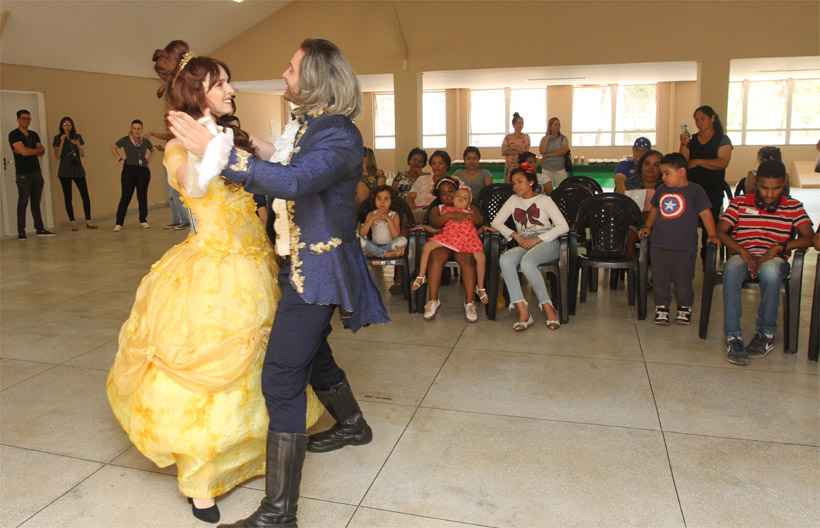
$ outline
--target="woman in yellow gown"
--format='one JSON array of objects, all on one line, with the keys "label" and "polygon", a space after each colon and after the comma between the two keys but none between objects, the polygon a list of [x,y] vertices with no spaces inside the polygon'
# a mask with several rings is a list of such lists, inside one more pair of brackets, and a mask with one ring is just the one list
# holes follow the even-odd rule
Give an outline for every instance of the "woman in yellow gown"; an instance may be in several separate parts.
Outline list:
[{"label": "woman in yellow gown", "polygon": [[[121,329],[117,356],[107,379],[107,394],[115,416],[139,451],[162,468],[176,463],[180,491],[192,500],[194,515],[209,522],[218,522],[219,514],[213,499],[247,480],[265,473],[265,454],[268,418],[261,386],[260,373],[279,294],[276,280],[277,270],[273,252],[251,194],[208,173],[207,160],[198,160],[173,139],[166,147],[164,162],[170,184],[180,192],[195,221],[196,232],[164,254],[140,283],[130,316]],[[165,82],[163,92],[172,110],[182,108],[202,91],[206,104],[197,117],[225,141],[248,140],[240,129],[218,127],[215,117],[233,114],[233,94],[226,65],[205,57],[192,57],[184,43],[176,40],[155,54],[156,69]],[[308,394],[308,428],[316,422],[323,409],[314,394]]]}]

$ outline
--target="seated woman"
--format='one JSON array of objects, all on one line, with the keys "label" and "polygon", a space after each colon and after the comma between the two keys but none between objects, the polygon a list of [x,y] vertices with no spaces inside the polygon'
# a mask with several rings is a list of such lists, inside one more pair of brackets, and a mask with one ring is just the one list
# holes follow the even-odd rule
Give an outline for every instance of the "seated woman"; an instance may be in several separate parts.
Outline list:
[{"label": "seated woman", "polygon": [[660,182],[660,161],[663,156],[658,150],[649,150],[642,155],[637,163],[636,176],[641,182],[641,188],[624,190],[624,194],[632,198],[645,214],[651,209],[651,200],[657,186]]},{"label": "seated woman", "polygon": [[[451,159],[448,153],[442,150],[437,150],[429,157],[429,164],[433,174],[423,174],[416,179],[410,191],[407,195],[407,201],[414,215],[415,219],[418,224],[422,224],[427,213],[427,209],[436,197],[433,192],[438,181],[447,176],[449,170],[451,165]],[[460,187],[460,180],[456,179],[454,179]]]},{"label": "seated woman", "polygon": [[[512,327],[517,331],[527,330],[534,322],[521,287],[519,272],[523,273],[534,290],[540,306],[547,318],[546,325],[551,331],[560,328],[559,317],[557,311],[552,303],[542,274],[538,268],[540,264],[552,262],[559,258],[560,246],[558,238],[569,231],[568,225],[560,210],[550,197],[536,192],[537,176],[518,168],[513,170],[511,175],[514,194],[505,203],[492,221],[492,227],[508,240],[514,240],[519,245],[504,252],[500,258],[500,268],[510,296],[510,309],[517,308],[518,318]],[[512,230],[504,224],[512,216],[517,230]]]},{"label": "seated woman", "polygon": [[387,186],[380,186],[375,189],[371,198],[369,210],[359,229],[359,234],[361,238],[362,248],[366,256],[380,258],[395,258],[403,255],[408,243],[402,224],[400,213],[396,210],[391,187]]},{"label": "seated woman", "polygon": [[457,171],[453,175],[470,188],[473,197],[478,197],[483,188],[492,184],[492,176],[488,170],[482,169],[480,165],[481,153],[477,147],[469,146],[464,151],[463,155],[464,163],[464,168]]},{"label": "seated woman", "polygon": [[378,168],[374,151],[368,147],[364,147],[362,166],[362,179],[357,183],[356,194],[356,205],[359,206],[371,197],[371,193],[378,187],[386,184],[386,178],[383,172]]},{"label": "seated woman", "polygon": [[[424,316],[425,320],[432,320],[440,307],[439,294],[442,272],[445,264],[453,254],[460,267],[465,294],[465,317],[470,322],[475,322],[479,319],[474,301],[476,285],[476,264],[472,255],[468,253],[455,253],[445,247],[438,247],[431,252],[426,278],[428,285],[428,300],[425,305]],[[438,181],[434,190],[441,203],[451,208],[454,204],[454,195],[460,185],[458,181],[449,177],[443,177]],[[464,213],[443,213],[437,208],[431,208],[429,226],[436,230],[442,229],[449,220],[462,219]],[[473,204],[470,208],[474,225],[479,226],[483,225],[483,216],[477,207]]]},{"label": "seated woman", "polygon": [[418,178],[423,175],[423,171],[428,162],[428,155],[424,150],[418,147],[414,147],[409,153],[407,157],[407,169],[398,173],[394,178],[392,182],[392,186],[399,198],[406,199],[413,185]]},{"label": "seated woman", "polygon": [[[772,160],[782,162],[782,152],[777,146],[764,146],[759,149],[757,153],[757,167],[764,162]],[[749,171],[745,179],[744,186],[744,194],[749,195],[756,193],[757,168],[753,170]],[[788,184],[787,180],[786,193],[789,194]]]}]

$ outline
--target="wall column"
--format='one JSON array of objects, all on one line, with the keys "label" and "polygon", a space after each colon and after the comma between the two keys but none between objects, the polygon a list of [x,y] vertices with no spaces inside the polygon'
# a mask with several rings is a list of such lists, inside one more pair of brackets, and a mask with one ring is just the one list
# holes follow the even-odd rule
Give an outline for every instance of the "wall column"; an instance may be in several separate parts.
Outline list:
[{"label": "wall column", "polygon": [[716,111],[724,124],[726,122],[728,105],[729,84],[730,74],[730,60],[727,58],[711,58],[698,63],[698,85],[699,105],[709,105]]},{"label": "wall column", "polygon": [[422,146],[422,108],[423,86],[423,73],[412,71],[402,71],[394,73],[395,107],[396,141],[395,159],[397,171],[405,169],[407,153],[413,148]]}]

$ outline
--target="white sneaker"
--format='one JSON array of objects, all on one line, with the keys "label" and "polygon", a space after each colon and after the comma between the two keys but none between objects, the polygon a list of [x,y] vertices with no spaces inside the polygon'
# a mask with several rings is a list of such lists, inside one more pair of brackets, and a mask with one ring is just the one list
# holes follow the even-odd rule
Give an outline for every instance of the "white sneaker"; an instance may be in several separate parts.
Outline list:
[{"label": "white sneaker", "polygon": [[473,323],[478,321],[478,315],[476,307],[474,303],[466,303],[464,306],[465,312],[465,316],[468,322]]},{"label": "white sneaker", "polygon": [[426,303],[424,313],[424,319],[428,320],[432,320],[436,315],[439,308],[441,304],[439,300],[431,300]]},{"label": "white sneaker", "polygon": [[115,225],[113,230],[114,232],[118,232],[122,230],[122,226],[120,225]]},{"label": "white sneaker", "polygon": [[149,229],[152,227],[146,222],[141,222],[140,224],[143,229]]}]

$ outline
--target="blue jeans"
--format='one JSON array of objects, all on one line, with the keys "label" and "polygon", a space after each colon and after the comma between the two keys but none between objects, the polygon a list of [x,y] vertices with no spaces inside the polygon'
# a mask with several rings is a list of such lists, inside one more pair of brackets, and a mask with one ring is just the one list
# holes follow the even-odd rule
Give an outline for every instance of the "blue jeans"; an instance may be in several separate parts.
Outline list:
[{"label": "blue jeans", "polygon": [[525,300],[520,281],[519,270],[523,273],[532,287],[535,293],[540,305],[552,304],[542,273],[538,270],[538,266],[545,263],[550,263],[558,260],[560,252],[560,243],[557,239],[549,242],[542,242],[527,251],[519,246],[506,251],[500,256],[500,265],[502,276],[509,292],[511,306],[516,303]]},{"label": "blue jeans", "polygon": [[[758,309],[757,332],[770,337],[774,336],[776,331],[780,292],[784,278],[788,270],[788,263],[781,258],[777,257],[763,263],[758,272],[761,298]],[[724,280],[723,293],[724,301],[725,333],[727,337],[742,338],[741,325],[741,315],[742,311],[741,294],[743,282],[749,277],[747,265],[739,255],[734,255],[727,261],[724,271]]]},{"label": "blue jeans", "polygon": [[189,224],[187,211],[184,205],[182,204],[180,195],[178,191],[169,185],[168,184],[169,203],[172,217],[171,220],[171,224],[175,225],[184,224]]},{"label": "blue jeans", "polygon": [[361,243],[364,254],[370,257],[384,257],[386,252],[395,250],[406,247],[408,243],[407,238],[400,235],[386,244],[377,244],[373,242],[368,238],[361,238]]}]

